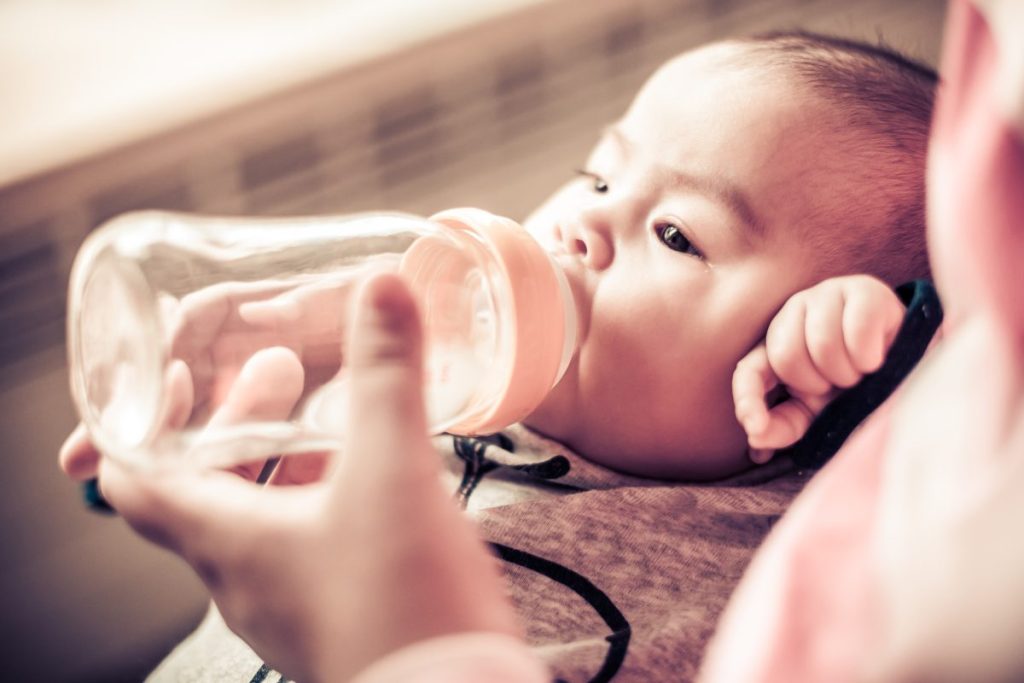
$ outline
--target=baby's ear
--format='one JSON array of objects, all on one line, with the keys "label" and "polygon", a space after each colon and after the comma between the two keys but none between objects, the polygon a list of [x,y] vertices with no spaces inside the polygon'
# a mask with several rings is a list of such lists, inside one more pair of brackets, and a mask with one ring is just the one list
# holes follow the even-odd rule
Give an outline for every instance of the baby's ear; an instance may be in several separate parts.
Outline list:
[{"label": "baby's ear", "polygon": [[1016,94],[1016,101],[1024,102],[1024,78],[1011,79],[1006,54],[1024,59],[1024,44],[998,45],[1003,59],[992,53],[994,43],[978,40],[980,33],[965,29],[977,49],[945,51],[941,72],[949,76],[940,89],[930,143],[928,165],[928,241],[932,267],[948,321],[954,326],[968,313],[987,312],[1019,333],[1024,333],[1024,307],[1019,305],[1019,295],[1024,289],[1024,269],[1019,266],[1024,253],[1024,192],[1024,108],[1012,112],[1005,106],[1007,90]]}]

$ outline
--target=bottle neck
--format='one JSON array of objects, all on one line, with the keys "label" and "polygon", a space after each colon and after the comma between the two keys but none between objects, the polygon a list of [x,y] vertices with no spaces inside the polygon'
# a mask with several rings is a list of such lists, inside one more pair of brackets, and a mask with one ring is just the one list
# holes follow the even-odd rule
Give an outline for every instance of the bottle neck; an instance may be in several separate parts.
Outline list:
[{"label": "bottle neck", "polygon": [[480,257],[480,274],[487,282],[487,296],[494,302],[496,338],[494,355],[483,377],[479,378],[478,408],[454,425],[447,426],[447,431],[463,434],[492,433],[522,419],[541,403],[566,371],[575,353],[577,341],[577,319],[575,301],[568,281],[562,269],[526,230],[512,221],[475,210],[451,210],[433,218],[473,244]]}]

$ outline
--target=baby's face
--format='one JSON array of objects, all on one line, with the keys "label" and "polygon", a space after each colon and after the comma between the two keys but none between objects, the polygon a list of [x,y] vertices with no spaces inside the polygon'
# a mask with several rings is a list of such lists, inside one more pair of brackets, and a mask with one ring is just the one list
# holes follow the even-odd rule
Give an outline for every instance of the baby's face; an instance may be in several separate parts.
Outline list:
[{"label": "baby's face", "polygon": [[774,73],[724,65],[721,57],[738,48],[719,45],[690,53],[667,64],[645,85],[624,117],[606,131],[586,162],[585,172],[558,191],[527,220],[526,228],[555,254],[566,269],[580,308],[581,346],[563,380],[525,424],[563,441],[594,461],[622,471],[663,478],[710,478],[736,471],[748,465],[744,435],[734,416],[730,379],[737,361],[762,339],[768,323],[789,296],[821,279],[813,256],[792,228],[799,219],[825,211],[830,183],[819,122],[822,106]]}]

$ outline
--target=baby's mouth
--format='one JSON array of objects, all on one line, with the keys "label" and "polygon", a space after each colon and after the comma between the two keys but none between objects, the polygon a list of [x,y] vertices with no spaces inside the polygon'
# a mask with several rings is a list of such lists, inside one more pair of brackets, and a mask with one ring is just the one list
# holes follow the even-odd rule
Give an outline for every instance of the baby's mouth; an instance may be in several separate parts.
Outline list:
[{"label": "baby's mouth", "polygon": [[555,235],[547,235],[541,236],[531,233],[535,240],[540,244],[543,249],[553,256],[557,258],[567,255],[564,245]]}]

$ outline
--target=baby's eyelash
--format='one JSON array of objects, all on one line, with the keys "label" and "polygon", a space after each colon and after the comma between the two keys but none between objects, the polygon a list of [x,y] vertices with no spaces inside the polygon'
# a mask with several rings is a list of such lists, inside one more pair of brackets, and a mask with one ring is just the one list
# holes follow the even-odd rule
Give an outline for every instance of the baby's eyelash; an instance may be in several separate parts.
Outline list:
[{"label": "baby's eyelash", "polygon": [[597,174],[582,168],[575,169],[575,174],[591,179],[593,182],[593,191],[599,193],[605,193],[609,190],[607,181]]}]

